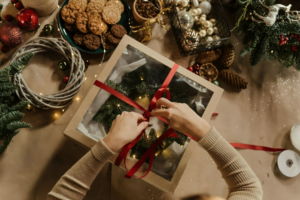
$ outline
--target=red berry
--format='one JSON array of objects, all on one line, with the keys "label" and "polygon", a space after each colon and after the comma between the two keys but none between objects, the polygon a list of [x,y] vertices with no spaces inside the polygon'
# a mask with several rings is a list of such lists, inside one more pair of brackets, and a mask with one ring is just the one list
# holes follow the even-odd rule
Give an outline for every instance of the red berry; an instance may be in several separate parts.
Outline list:
[{"label": "red berry", "polygon": [[298,39],[300,42],[300,37]]},{"label": "red berry", "polygon": [[292,46],[292,50],[294,51],[298,51],[298,46]]},{"label": "red berry", "polygon": [[198,71],[200,67],[200,65],[198,64],[194,64],[193,67],[193,69]]},{"label": "red berry", "polygon": [[290,39],[287,37],[284,39],[287,41]]},{"label": "red berry", "polygon": [[12,15],[8,14],[6,16],[5,14],[5,18],[4,16],[5,21],[9,22],[13,20],[14,19]]},{"label": "red berry", "polygon": [[18,2],[20,0],[11,0],[11,3],[14,4]]},{"label": "red berry", "polygon": [[69,79],[69,77],[64,77],[63,80],[64,83],[67,83]]},{"label": "red berry", "polygon": [[284,36],[282,34],[281,37],[282,41],[284,38]]},{"label": "red berry", "polygon": [[22,3],[21,2],[17,2],[15,5],[15,7],[19,10],[23,9],[24,7]]},{"label": "red berry", "polygon": [[2,46],[1,49],[2,52],[5,53],[9,51],[10,49],[10,48],[6,46]]},{"label": "red berry", "polygon": [[193,72],[193,67],[191,66],[187,68],[189,71]]},{"label": "red berry", "polygon": [[199,75],[199,71],[194,71],[195,74]]}]

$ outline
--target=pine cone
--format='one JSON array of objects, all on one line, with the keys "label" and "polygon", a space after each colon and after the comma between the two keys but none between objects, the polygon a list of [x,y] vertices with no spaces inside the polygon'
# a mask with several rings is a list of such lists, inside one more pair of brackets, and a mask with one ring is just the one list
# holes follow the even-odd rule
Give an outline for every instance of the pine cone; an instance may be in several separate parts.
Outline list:
[{"label": "pine cone", "polygon": [[222,50],[218,49],[213,50],[204,52],[202,52],[198,55],[197,59],[196,59],[198,63],[203,64],[210,63],[218,59],[222,53]]},{"label": "pine cone", "polygon": [[220,77],[222,80],[230,85],[231,85],[236,88],[241,89],[246,89],[248,83],[241,77],[226,69],[220,72]]},{"label": "pine cone", "polygon": [[232,64],[234,60],[235,56],[235,51],[232,45],[230,44],[226,45],[222,50],[223,52],[218,61],[219,66],[223,69],[229,69],[229,68]]}]

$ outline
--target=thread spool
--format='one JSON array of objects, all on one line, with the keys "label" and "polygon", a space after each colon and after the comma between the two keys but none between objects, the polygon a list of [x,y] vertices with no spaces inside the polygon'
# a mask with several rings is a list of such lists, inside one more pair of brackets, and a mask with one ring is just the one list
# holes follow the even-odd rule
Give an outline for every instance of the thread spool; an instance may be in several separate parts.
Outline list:
[{"label": "thread spool", "polygon": [[295,152],[291,150],[284,150],[278,157],[277,162],[277,166],[280,172],[284,175],[288,177],[293,177],[297,176],[300,172],[300,156]]}]

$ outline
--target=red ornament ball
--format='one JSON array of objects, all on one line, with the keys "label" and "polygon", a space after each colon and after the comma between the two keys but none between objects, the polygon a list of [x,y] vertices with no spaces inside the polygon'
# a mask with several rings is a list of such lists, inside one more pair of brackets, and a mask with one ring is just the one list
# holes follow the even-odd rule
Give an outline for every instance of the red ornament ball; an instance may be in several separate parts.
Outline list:
[{"label": "red ornament ball", "polygon": [[18,3],[19,0],[11,0],[12,5],[13,4]]},{"label": "red ornament ball", "polygon": [[2,27],[0,27],[0,42],[5,46],[12,48],[17,46],[23,42],[24,35],[21,29],[17,26],[11,23],[4,23]]},{"label": "red ornament ball", "polygon": [[195,74],[199,75],[199,71],[194,71]]},{"label": "red ornament ball", "polygon": [[19,10],[23,9],[24,7],[22,3],[21,2],[17,2],[16,4],[15,2],[15,7]]},{"label": "red ornament ball", "polygon": [[29,8],[25,8],[25,9],[20,10],[17,14],[16,18],[18,25],[21,29],[23,29],[27,31],[32,31],[39,27],[39,21],[38,16],[33,10]]},{"label": "red ornament ball", "polygon": [[2,46],[1,49],[2,52],[5,53],[9,51],[10,49],[10,48],[6,46]]},{"label": "red ornament ball", "polygon": [[292,46],[292,50],[294,51],[298,51],[298,46]]},{"label": "red ornament ball", "polygon": [[189,71],[193,72],[193,67],[191,66],[187,68]]},{"label": "red ornament ball", "polygon": [[68,82],[69,78],[69,76],[68,78],[67,76],[63,78],[63,82],[66,83]]},{"label": "red ornament ball", "polygon": [[13,20],[14,19],[12,15],[8,14],[6,16],[5,14],[5,18],[4,16],[5,21],[9,22]]}]

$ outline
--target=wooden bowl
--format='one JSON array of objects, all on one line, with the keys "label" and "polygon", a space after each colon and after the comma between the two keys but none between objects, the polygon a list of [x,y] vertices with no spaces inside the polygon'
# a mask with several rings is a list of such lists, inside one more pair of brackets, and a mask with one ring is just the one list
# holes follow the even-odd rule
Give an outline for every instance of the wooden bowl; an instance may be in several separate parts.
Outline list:
[{"label": "wooden bowl", "polygon": [[[137,0],[135,0],[133,4],[133,8],[132,9],[133,15],[136,21],[140,24],[142,24],[146,21],[152,18],[145,18],[140,15],[137,11],[136,8],[136,4]],[[160,1],[161,0],[157,0],[158,4],[159,4],[160,12],[161,14],[162,9],[162,5]]]}]

